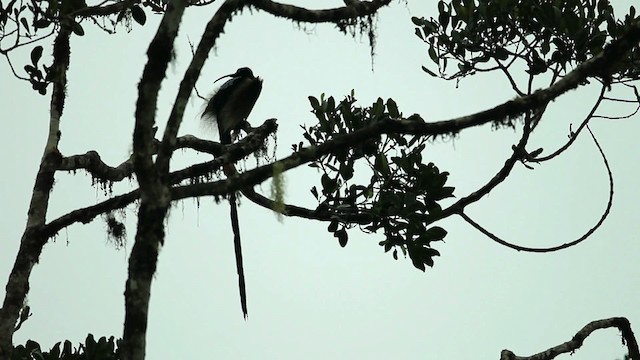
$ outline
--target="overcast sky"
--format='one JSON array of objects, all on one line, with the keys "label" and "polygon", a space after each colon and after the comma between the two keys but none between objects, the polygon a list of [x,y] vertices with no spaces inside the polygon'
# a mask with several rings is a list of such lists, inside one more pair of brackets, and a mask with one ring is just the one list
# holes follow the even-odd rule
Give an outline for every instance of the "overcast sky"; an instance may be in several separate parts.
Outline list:
[{"label": "overcast sky", "polygon": [[[147,346],[148,359],[224,359],[496,359],[505,347],[520,355],[530,355],[570,339],[583,326],[596,319],[625,315],[640,334],[640,297],[638,261],[640,250],[638,136],[640,129],[637,116],[626,120],[596,120],[591,124],[608,157],[615,179],[615,201],[609,219],[592,237],[577,247],[550,254],[519,253],[494,243],[456,217],[439,223],[450,232],[445,241],[434,245],[442,256],[423,274],[406,259],[395,260],[378,245],[381,237],[350,230],[347,248],[341,248],[323,223],[287,218],[280,223],[274,214],[243,199],[239,208],[248,296],[249,320],[243,320],[239,302],[228,204],[207,198],[180,202],[172,208],[167,224],[167,237],[153,284]],[[354,89],[362,107],[378,99],[393,97],[405,114],[419,113],[429,121],[443,120],[481,110],[514,97],[506,80],[495,73],[454,83],[430,78],[419,67],[430,64],[425,47],[415,35],[410,16],[435,16],[436,1],[412,1],[406,6],[397,2],[378,13],[377,44],[373,65],[366,38],[351,39],[329,25],[298,26],[263,13],[246,11],[229,23],[206,64],[197,86],[201,93],[211,93],[214,79],[248,65],[265,80],[262,94],[249,120],[256,125],[268,118],[278,118],[277,157],[289,155],[292,144],[303,140],[300,125],[315,123],[306,96],[324,93],[340,99]],[[28,299],[33,315],[14,336],[17,344],[33,338],[47,349],[60,340],[83,341],[87,334],[122,337],[123,295],[128,256],[135,234],[136,208],[125,209],[128,238],[126,249],[117,250],[109,242],[103,220],[69,227],[44,249],[40,262],[33,271]],[[467,211],[473,218],[503,238],[521,245],[543,247],[572,241],[594,225],[605,207],[608,195],[607,173],[596,148],[586,133],[563,156],[530,170],[518,165],[505,183]],[[73,37],[67,101],[61,127],[60,151],[66,156],[96,150],[108,164],[117,165],[130,154],[137,85],[159,17],[148,13],[148,25],[109,35],[84,22],[85,37]],[[3,111],[4,139],[0,145],[5,158],[0,223],[0,278],[6,283],[24,227],[31,191],[47,132],[49,97],[40,96],[11,75],[5,60],[0,63],[0,107]],[[481,186],[500,168],[520,133],[483,127],[462,132],[456,140],[438,141],[425,150],[424,159],[451,173],[450,182],[459,198]],[[530,143],[530,148],[556,149],[566,141],[570,125],[579,123],[597,95],[597,88],[577,90],[550,105],[549,112]],[[190,56],[188,40],[196,42],[218,5],[187,9],[176,43],[177,56],[161,89],[157,121],[162,128]],[[90,176],[81,172],[57,175],[48,220],[106,198],[103,190],[92,188]],[[626,351],[614,329],[592,335],[572,359],[620,359]],[[286,202],[312,207],[316,203],[308,188],[319,183],[319,174],[306,168],[286,173]],[[212,139],[216,136],[198,123],[202,100],[192,97],[181,133]],[[174,168],[208,158],[189,151],[177,153]],[[633,1],[613,1],[619,18],[625,14]],[[28,61],[29,47],[12,58],[19,69]],[[136,183],[126,181],[113,187],[116,194],[130,190]],[[609,106],[611,113],[622,114],[629,108]],[[341,1],[322,1],[324,6],[341,6]],[[256,162],[249,158],[244,166],[251,168]],[[295,1],[300,6],[319,2]]]}]

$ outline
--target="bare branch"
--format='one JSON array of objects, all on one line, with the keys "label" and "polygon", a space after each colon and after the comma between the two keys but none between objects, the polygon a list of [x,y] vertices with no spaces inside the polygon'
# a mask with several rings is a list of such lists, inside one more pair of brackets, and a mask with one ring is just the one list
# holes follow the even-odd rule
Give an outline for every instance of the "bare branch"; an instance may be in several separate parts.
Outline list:
[{"label": "bare branch", "polygon": [[66,227],[78,222],[86,224],[90,222],[96,217],[102,214],[108,213],[117,209],[123,208],[139,199],[140,195],[140,191],[137,189],[128,193],[113,197],[97,204],[87,207],[75,210],[52,221],[43,227],[41,234],[43,237],[48,238],[55,236],[60,230]]},{"label": "bare branch", "polygon": [[344,20],[373,15],[381,8],[389,4],[392,0],[355,1],[344,7],[329,9],[315,10],[311,10],[301,7],[279,3],[269,0],[246,0],[249,4],[255,7],[278,17],[282,17],[297,21],[312,23],[331,22],[335,23]]},{"label": "bare branch", "polygon": [[581,347],[588,336],[598,329],[615,328],[619,329],[623,338],[623,344],[627,344],[628,353],[630,360],[640,360],[640,353],[637,342],[628,319],[621,317],[612,318],[593,321],[586,325],[573,336],[571,340],[531,356],[516,356],[511,350],[502,350],[500,360],[550,360],[562,354],[569,353],[573,353]]},{"label": "bare branch", "polygon": [[585,128],[590,120],[594,117],[594,115],[597,110],[603,99],[603,96],[607,88],[606,86],[603,86],[597,99],[590,111],[580,125],[576,130],[577,131],[572,131],[569,137],[569,141],[564,145],[553,153],[543,157],[539,157],[534,159],[530,159],[530,161],[539,163],[550,160],[554,158],[562,153],[569,148],[578,137],[583,128]]},{"label": "bare branch", "polygon": [[468,215],[463,212],[458,213],[464,220],[485,235],[491,239],[502,245],[518,251],[541,253],[552,252],[571,247],[580,243],[593,234],[604,222],[608,216],[612,207],[614,192],[614,187],[613,176],[607,159],[602,149],[595,136],[587,125],[587,129],[591,135],[601,155],[608,174],[610,190],[609,191],[609,197],[607,205],[603,213],[597,223],[576,240],[557,246],[545,248],[537,248],[525,247],[513,244],[502,239],[492,233],[471,219]]}]

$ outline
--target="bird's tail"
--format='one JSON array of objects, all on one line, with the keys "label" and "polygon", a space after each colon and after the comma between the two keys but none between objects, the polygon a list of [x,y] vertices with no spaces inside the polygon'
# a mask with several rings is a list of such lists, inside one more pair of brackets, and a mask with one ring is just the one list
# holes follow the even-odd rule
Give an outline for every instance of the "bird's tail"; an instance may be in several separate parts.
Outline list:
[{"label": "bird's tail", "polygon": [[242,310],[245,320],[248,316],[247,303],[245,279],[244,274],[242,252],[238,217],[236,196],[235,193],[230,193],[229,199],[231,210],[231,219],[234,238],[234,242],[236,262],[239,290]]},{"label": "bird's tail", "polygon": [[[246,289],[243,265],[241,242],[237,206],[237,201],[235,192],[232,192],[229,196],[231,221],[233,234],[234,234],[234,243],[239,290],[242,310],[245,320],[248,316],[246,290]],[[231,163],[223,166],[224,173],[228,176],[238,173],[235,168]]]}]

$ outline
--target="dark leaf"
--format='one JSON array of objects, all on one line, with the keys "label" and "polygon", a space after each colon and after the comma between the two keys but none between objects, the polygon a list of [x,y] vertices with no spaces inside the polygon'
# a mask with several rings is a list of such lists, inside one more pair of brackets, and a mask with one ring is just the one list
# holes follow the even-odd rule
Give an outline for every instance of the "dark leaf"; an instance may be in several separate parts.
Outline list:
[{"label": "dark leaf", "polygon": [[422,65],[422,70],[429,74],[430,75],[434,77],[437,77],[437,74],[427,68],[423,66]]},{"label": "dark leaf", "polygon": [[317,98],[313,97],[314,96],[309,96],[308,98],[312,107],[315,111],[320,111],[321,109],[320,104]]},{"label": "dark leaf", "polygon": [[43,47],[41,46],[36,46],[32,51],[30,55],[32,63],[35,66],[37,66],[37,64],[42,55],[43,51]]},{"label": "dark leaf", "polygon": [[312,194],[313,194],[316,199],[318,199],[319,198],[318,193],[316,186],[313,186],[310,190]]},{"label": "dark leaf", "polygon": [[424,41],[424,38],[421,30],[419,29],[421,28],[416,28],[415,31],[416,36],[417,36],[422,40]]},{"label": "dark leaf", "polygon": [[344,228],[339,230],[334,233],[334,236],[338,238],[339,243],[341,247],[345,247],[347,243],[348,239],[348,236],[346,231]]},{"label": "dark leaf", "polygon": [[73,33],[74,33],[79,36],[83,36],[85,33],[81,25],[78,23],[74,21],[73,21],[71,26],[72,28]]},{"label": "dark leaf", "polygon": [[426,21],[425,20],[420,18],[414,17],[412,17],[411,20],[412,21],[414,25],[419,26],[424,25],[422,24]]},{"label": "dark leaf", "polygon": [[22,17],[21,19],[20,17],[20,22],[23,26],[27,32],[29,32],[29,28],[28,23],[26,18]]},{"label": "dark leaf", "polygon": [[146,22],[146,16],[143,9],[138,6],[139,5],[134,5],[131,9],[131,13],[134,20],[141,25],[144,25]]},{"label": "dark leaf", "polygon": [[438,226],[434,226],[426,231],[423,235],[426,237],[431,241],[438,241],[443,240],[446,235],[447,235],[447,231],[444,229]]},{"label": "dark leaf", "polygon": [[396,118],[400,117],[400,115],[396,102],[392,99],[391,98],[387,100],[387,108],[389,112],[389,114],[392,118]]},{"label": "dark leaf", "polygon": [[31,77],[33,77],[37,70],[34,66],[30,65],[26,65],[25,64],[24,69]]},{"label": "dark leaf", "polygon": [[336,232],[337,229],[339,224],[337,220],[333,220],[330,223],[329,227],[328,225],[328,231],[333,233]]},{"label": "dark leaf", "polygon": [[41,18],[37,20],[33,24],[35,28],[39,29],[48,27],[51,23],[49,20],[42,18]]}]

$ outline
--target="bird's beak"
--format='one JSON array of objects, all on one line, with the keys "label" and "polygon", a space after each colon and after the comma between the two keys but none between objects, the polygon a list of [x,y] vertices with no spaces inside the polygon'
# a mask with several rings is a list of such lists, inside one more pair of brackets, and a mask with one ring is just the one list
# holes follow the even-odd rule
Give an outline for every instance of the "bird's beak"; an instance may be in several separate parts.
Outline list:
[{"label": "bird's beak", "polygon": [[236,75],[234,74],[236,73],[232,74],[225,75],[215,80],[214,83],[224,78],[229,77],[233,77],[231,76]]}]

